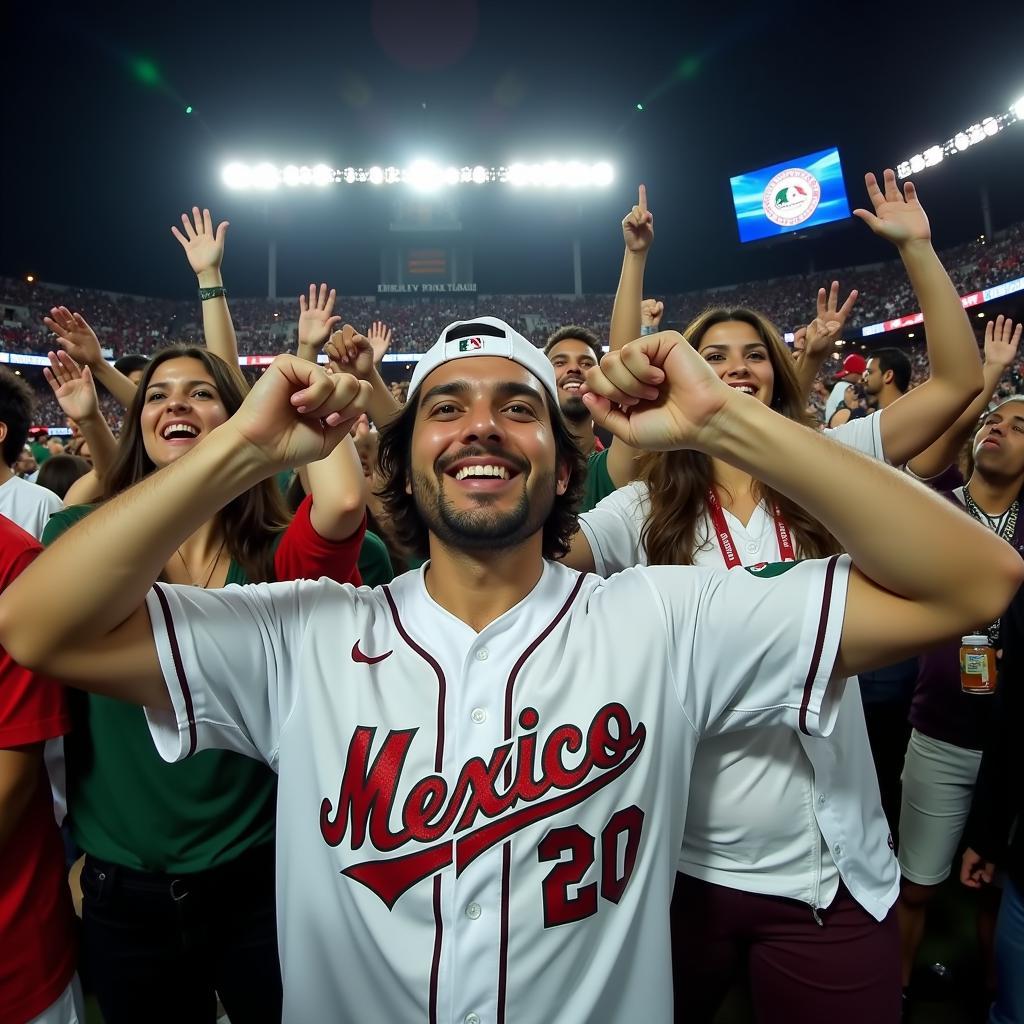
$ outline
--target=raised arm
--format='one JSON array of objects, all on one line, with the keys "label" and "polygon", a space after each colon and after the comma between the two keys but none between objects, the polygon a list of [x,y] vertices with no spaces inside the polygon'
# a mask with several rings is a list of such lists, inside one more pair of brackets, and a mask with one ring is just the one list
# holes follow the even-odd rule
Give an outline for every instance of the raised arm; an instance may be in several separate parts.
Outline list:
[{"label": "raised arm", "polygon": [[[643,324],[643,292],[644,274],[648,253],[654,237],[654,216],[648,209],[646,186],[641,184],[638,190],[638,202],[621,222],[625,248],[620,278],[614,301],[609,331],[609,348],[613,352],[641,335]],[[637,452],[615,437],[608,453],[607,468],[610,478],[617,488],[623,486],[635,478]]]},{"label": "raised arm", "polygon": [[638,202],[622,221],[622,230],[625,248],[619,282],[613,305],[609,331],[609,347],[614,352],[628,342],[640,336],[644,275],[648,253],[654,237],[654,218],[647,205],[646,185],[640,184],[638,192]]},{"label": "raised arm", "polygon": [[[395,398],[379,373],[378,366],[384,354],[378,334],[378,344],[376,349],[368,337],[360,335],[349,326],[347,331],[335,331],[326,347],[327,355],[338,368],[370,384],[371,392],[367,410],[370,418],[378,430],[391,421],[401,410],[402,406]],[[390,331],[385,332],[390,344]]]},{"label": "raised arm", "polygon": [[837,675],[850,675],[896,661],[999,617],[1024,579],[1024,562],[1009,545],[964,515],[949,502],[891,468],[838,445],[725,385],[678,333],[665,331],[629,344],[619,353],[610,353],[588,374],[585,400],[596,421],[633,446],[650,450],[695,449],[724,460],[785,494],[829,529],[853,560],[855,571],[851,577]]},{"label": "raised arm", "polygon": [[112,396],[126,409],[132,405],[136,390],[134,383],[105,360],[96,334],[80,313],[72,313],[66,306],[52,308],[50,317],[43,317],[43,323],[54,333],[59,346],[80,365],[89,367],[95,381],[103,385]]},{"label": "raised arm", "polygon": [[238,352],[237,339],[228,307],[221,269],[224,253],[225,236],[230,222],[222,222],[214,229],[210,210],[193,207],[191,220],[184,212],[181,217],[184,232],[172,225],[171,232],[179,242],[198,281],[202,310],[204,336],[207,348],[230,365],[238,366]]},{"label": "raised arm", "polygon": [[[324,460],[311,463],[305,467],[304,485],[312,497],[311,522],[317,533],[325,539],[339,541],[351,537],[363,522],[368,494],[368,486],[352,438],[346,436]],[[318,294],[314,285],[310,285],[309,298],[301,295],[297,350],[299,357],[315,364],[319,353],[330,336],[331,328],[342,318],[333,314],[336,292],[322,283]]]},{"label": "raised arm", "polygon": [[103,491],[103,480],[113,463],[117,449],[117,442],[101,412],[97,393],[89,367],[82,368],[65,352],[48,352],[50,367],[44,369],[44,375],[65,415],[76,423],[89,446],[93,469],[74,483],[65,496],[65,505],[79,504],[97,499]]},{"label": "raised arm", "polygon": [[1015,361],[1024,325],[1014,323],[1010,318],[999,315],[996,320],[987,322],[985,332],[983,374],[984,385],[981,393],[953,425],[942,436],[908,464],[911,471],[921,479],[930,479],[937,476],[956,461],[964,444],[986,411],[1002,376]]},{"label": "raised arm", "polygon": [[292,355],[278,356],[251,391],[238,411],[185,456],[104,504],[45,551],[0,595],[0,643],[18,662],[86,690],[149,706],[170,707],[143,599],[181,543],[243,491],[280,470],[327,457],[364,409],[369,386],[346,374],[332,374]]},{"label": "raised arm", "polygon": [[896,245],[918,299],[924,320],[931,373],[927,381],[898,399],[881,413],[881,436],[886,460],[900,466],[920,453],[948,430],[983,389],[981,362],[971,326],[957,292],[932,246],[929,222],[912,183],[907,181],[901,195],[893,170],[884,171],[884,193],[871,172],[864,177],[874,213],[862,208],[852,211],[876,233]]},{"label": "raised arm", "polygon": [[839,306],[839,281],[833,281],[827,293],[824,287],[818,289],[816,315],[808,325],[797,330],[795,334],[794,349],[796,373],[804,395],[809,398],[822,365],[841,337],[846,323],[859,295],[856,289],[852,290],[844,302]]}]

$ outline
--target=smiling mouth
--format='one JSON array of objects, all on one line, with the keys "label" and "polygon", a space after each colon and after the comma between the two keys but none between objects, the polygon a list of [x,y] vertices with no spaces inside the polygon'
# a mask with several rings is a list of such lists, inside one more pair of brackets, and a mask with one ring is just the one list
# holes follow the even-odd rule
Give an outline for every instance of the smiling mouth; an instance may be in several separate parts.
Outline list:
[{"label": "smiling mouth", "polygon": [[199,433],[199,429],[189,424],[178,423],[171,424],[164,428],[160,435],[162,439],[170,441],[181,440],[191,440],[196,438]]},{"label": "smiling mouth", "polygon": [[582,381],[572,380],[565,381],[560,385],[562,389],[570,392],[574,394],[578,393],[583,383]]},{"label": "smiling mouth", "polygon": [[729,385],[732,389],[748,395],[755,396],[757,393],[757,389],[752,385],[743,383],[741,384],[731,384]]}]

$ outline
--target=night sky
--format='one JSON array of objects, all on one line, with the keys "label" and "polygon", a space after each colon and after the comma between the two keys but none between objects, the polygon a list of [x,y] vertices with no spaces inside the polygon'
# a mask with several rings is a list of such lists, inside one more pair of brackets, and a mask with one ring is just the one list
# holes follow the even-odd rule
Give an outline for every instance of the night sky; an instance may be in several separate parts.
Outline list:
[{"label": "night sky", "polygon": [[[863,204],[862,171],[890,165],[1024,96],[1024,4],[917,5],[633,4],[364,0],[344,4],[195,4],[17,5],[4,24],[1,273],[151,295],[188,296],[195,286],[168,227],[195,202],[232,221],[224,276],[233,294],[263,294],[268,233],[279,241],[279,294],[297,293],[307,281],[327,279],[343,293],[371,293],[378,280],[378,246],[387,233],[390,190],[337,186],[324,190],[280,191],[270,199],[228,192],[220,183],[220,166],[232,159],[344,165],[401,164],[421,155],[456,165],[559,158],[610,159],[618,174],[612,188],[580,197],[491,187],[461,191],[462,219],[476,249],[476,278],[481,292],[571,292],[570,240],[580,217],[585,291],[613,291],[622,249],[618,223],[644,180],[657,223],[647,288],[660,293],[890,257],[890,251],[857,221],[803,242],[741,250],[736,238],[728,176],[831,145],[840,146],[852,206]],[[1024,123],[916,179],[940,246],[964,241],[981,231],[979,185],[988,185],[996,228],[1024,217]]]}]

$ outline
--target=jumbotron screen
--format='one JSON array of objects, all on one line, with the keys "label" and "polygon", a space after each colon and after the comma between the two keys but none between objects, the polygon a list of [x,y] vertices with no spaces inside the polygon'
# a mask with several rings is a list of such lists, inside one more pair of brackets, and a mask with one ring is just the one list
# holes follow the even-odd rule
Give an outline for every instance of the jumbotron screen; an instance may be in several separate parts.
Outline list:
[{"label": "jumbotron screen", "polygon": [[848,218],[850,213],[838,149],[833,147],[736,176],[730,179],[740,241],[744,243],[775,236]]}]

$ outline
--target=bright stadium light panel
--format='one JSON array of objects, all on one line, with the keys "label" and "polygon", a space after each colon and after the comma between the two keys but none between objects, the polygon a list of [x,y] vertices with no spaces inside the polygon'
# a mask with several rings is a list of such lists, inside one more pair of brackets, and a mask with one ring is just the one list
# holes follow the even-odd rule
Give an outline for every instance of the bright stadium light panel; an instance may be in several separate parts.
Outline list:
[{"label": "bright stadium light panel", "polygon": [[1000,134],[1009,127],[1024,120],[1024,96],[1010,106],[1006,112],[996,116],[989,116],[957,132],[942,145],[935,145],[897,164],[897,176],[902,179],[918,173],[926,168],[936,166],[945,158],[954,156]]},{"label": "bright stadium light panel", "polygon": [[614,169],[606,160],[591,164],[578,160],[549,160],[534,163],[516,162],[498,166],[441,164],[425,158],[415,160],[406,167],[373,165],[367,168],[354,166],[336,168],[322,162],[312,166],[290,163],[280,167],[265,161],[252,165],[232,161],[221,170],[222,182],[230,189],[271,191],[282,185],[292,188],[313,186],[323,188],[333,184],[359,185],[363,184],[382,185],[404,184],[417,191],[428,193],[444,188],[465,185],[503,184],[518,188],[528,186],[545,189],[607,187],[614,179]]}]

